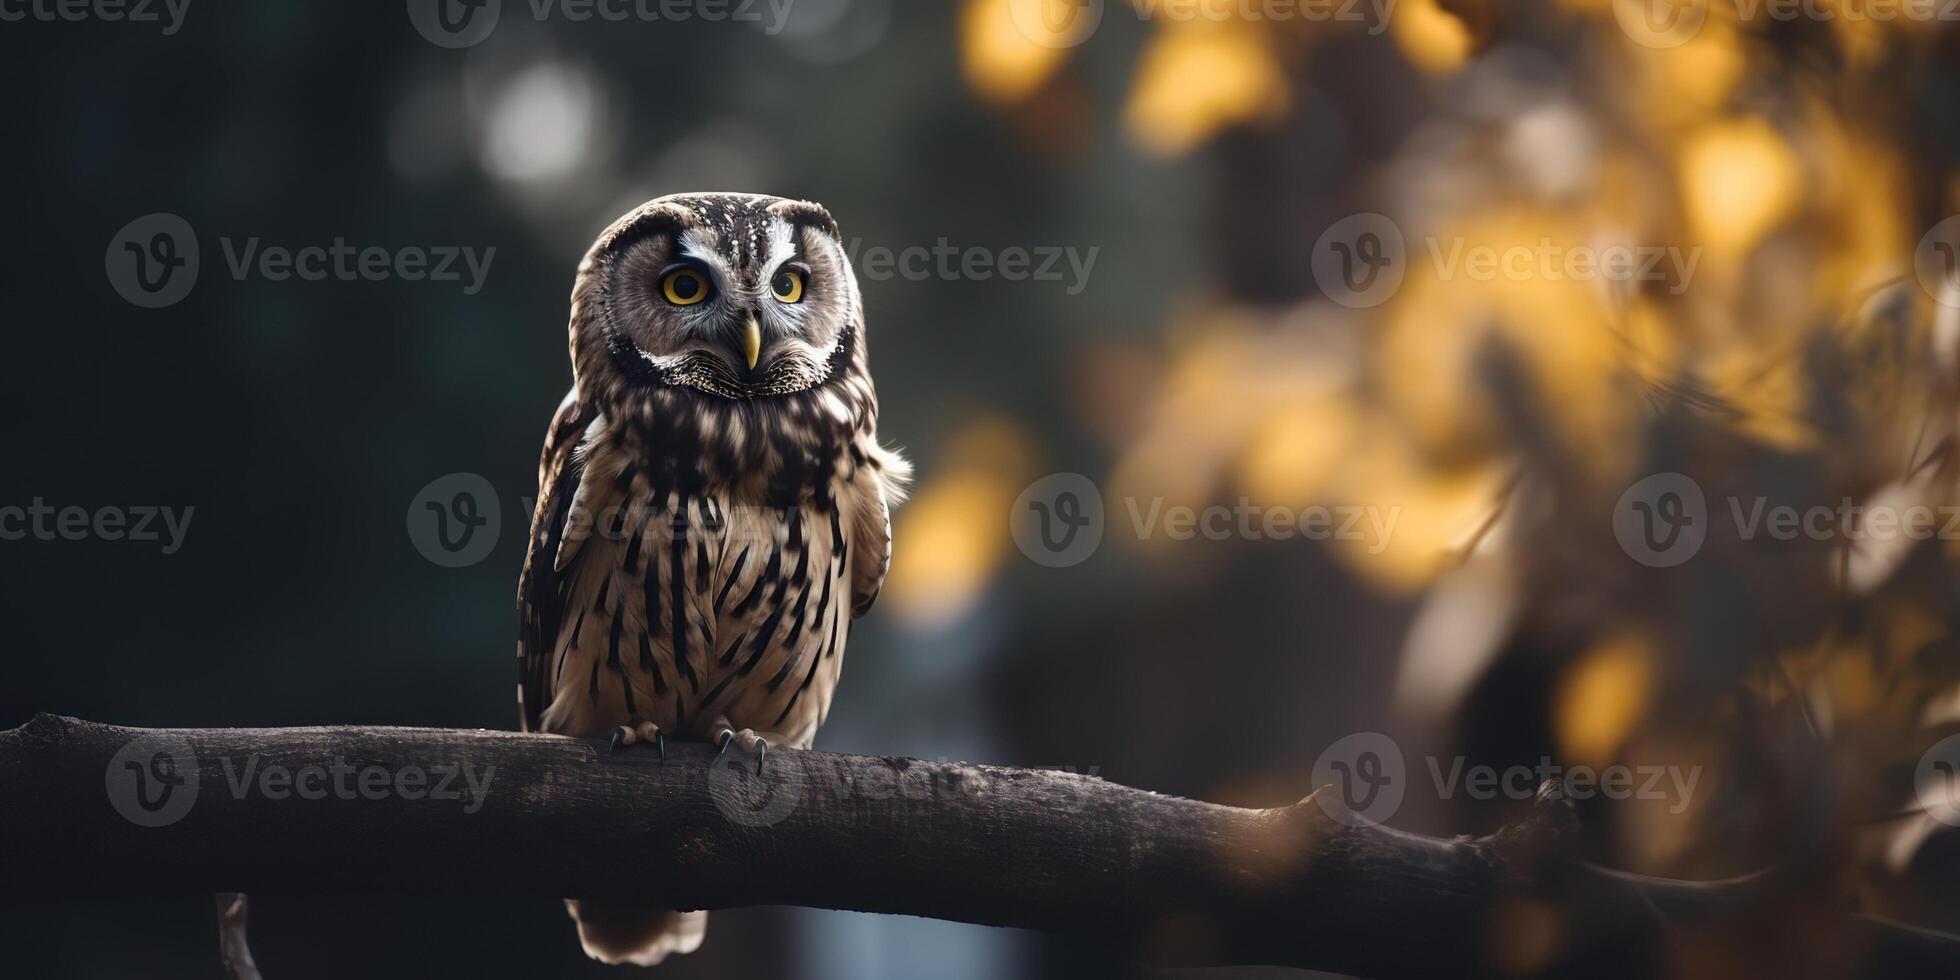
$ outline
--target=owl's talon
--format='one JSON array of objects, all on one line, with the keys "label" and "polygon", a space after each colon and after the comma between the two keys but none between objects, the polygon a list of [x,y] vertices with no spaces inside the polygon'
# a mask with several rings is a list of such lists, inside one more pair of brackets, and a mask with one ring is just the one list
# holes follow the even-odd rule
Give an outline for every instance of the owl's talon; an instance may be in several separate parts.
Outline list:
[{"label": "owl's talon", "polygon": [[752,729],[744,729],[737,731],[729,727],[724,727],[715,735],[715,740],[720,746],[716,758],[717,764],[726,752],[729,746],[739,740],[743,743],[744,751],[753,752],[757,757],[757,775],[761,776],[768,746],[767,740]]},{"label": "owl's talon", "polygon": [[665,761],[664,744],[664,733],[658,725],[652,722],[641,722],[634,725],[615,726],[610,736],[606,753],[609,757],[622,749],[646,742],[654,742],[659,749],[662,760]]}]

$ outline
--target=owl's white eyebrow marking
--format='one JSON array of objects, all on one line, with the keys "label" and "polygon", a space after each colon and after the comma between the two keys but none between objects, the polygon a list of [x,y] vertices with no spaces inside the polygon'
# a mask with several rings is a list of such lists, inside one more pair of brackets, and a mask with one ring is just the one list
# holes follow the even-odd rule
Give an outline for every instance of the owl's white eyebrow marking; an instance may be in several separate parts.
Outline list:
[{"label": "owl's white eyebrow marking", "polygon": [[761,281],[766,283],[773,279],[775,271],[781,264],[794,256],[796,251],[793,241],[794,228],[789,222],[780,217],[772,216],[768,225],[768,241],[767,260],[761,267]]},{"label": "owl's white eyebrow marking", "polygon": [[740,287],[725,259],[716,250],[714,244],[701,241],[692,229],[681,233],[678,240],[682,255],[708,266],[715,272],[724,289],[735,289]]}]

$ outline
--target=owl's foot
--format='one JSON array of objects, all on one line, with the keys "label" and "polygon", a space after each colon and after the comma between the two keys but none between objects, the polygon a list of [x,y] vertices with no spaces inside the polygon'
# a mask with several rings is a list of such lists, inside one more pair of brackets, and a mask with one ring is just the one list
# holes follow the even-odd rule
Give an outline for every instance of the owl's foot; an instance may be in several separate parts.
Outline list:
[{"label": "owl's foot", "polygon": [[658,750],[661,760],[665,762],[665,743],[664,734],[658,725],[652,722],[642,722],[632,726],[621,726],[613,729],[608,750],[608,755],[615,753],[622,748],[649,742],[653,743]]},{"label": "owl's foot", "polygon": [[736,744],[744,751],[757,756],[757,776],[762,774],[768,743],[764,737],[753,730],[745,728],[738,731],[730,727],[722,727],[715,739],[719,746],[717,761],[724,755],[731,744]]}]

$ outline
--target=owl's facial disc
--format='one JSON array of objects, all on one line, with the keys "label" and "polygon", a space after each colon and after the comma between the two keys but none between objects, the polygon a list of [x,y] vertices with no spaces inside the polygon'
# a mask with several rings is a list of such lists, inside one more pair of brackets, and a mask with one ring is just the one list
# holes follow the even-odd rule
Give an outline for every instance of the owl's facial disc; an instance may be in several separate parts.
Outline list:
[{"label": "owl's facial disc", "polygon": [[627,217],[595,249],[595,278],[604,282],[602,339],[622,380],[630,385],[681,386],[720,398],[749,399],[784,395],[817,387],[849,362],[858,300],[855,281],[829,215],[813,204],[744,195],[689,195],[662,199]]}]

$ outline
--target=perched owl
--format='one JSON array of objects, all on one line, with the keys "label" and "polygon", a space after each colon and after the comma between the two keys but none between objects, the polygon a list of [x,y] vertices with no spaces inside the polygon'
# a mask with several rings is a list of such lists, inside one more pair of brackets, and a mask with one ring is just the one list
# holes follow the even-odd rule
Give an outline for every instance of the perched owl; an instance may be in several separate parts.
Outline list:
[{"label": "perched owl", "polygon": [[[903,458],[879,445],[860,293],[832,216],[817,204],[748,194],[703,193],[663,197],[640,206],[605,229],[584,258],[574,284],[569,328],[574,384],[548,430],[540,465],[540,492],[520,587],[519,702],[524,730],[641,743],[673,736],[708,739],[764,757],[769,745],[807,748],[828,712],[852,619],[865,614],[879,593],[890,555],[889,509],[900,499],[910,469]],[[702,943],[707,914],[568,899],[585,951],[604,962],[649,965]]]}]

